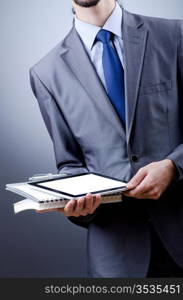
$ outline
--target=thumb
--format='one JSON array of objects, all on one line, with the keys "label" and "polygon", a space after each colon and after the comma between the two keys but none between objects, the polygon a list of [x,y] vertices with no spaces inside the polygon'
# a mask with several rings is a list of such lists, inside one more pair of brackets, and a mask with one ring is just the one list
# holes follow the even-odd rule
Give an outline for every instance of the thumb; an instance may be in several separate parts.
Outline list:
[{"label": "thumb", "polygon": [[127,187],[129,189],[133,189],[138,185],[139,185],[146,175],[147,174],[145,169],[143,168],[141,168],[132,179],[128,182]]}]

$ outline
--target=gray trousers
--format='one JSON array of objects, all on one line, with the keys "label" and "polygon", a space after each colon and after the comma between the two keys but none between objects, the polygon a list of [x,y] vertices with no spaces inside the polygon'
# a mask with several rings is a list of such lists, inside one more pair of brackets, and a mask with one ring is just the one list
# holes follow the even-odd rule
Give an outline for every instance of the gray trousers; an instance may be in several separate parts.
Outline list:
[{"label": "gray trousers", "polygon": [[151,222],[149,223],[151,235],[151,255],[149,267],[148,272],[146,277],[150,277],[155,278],[155,277],[159,278],[168,277],[174,278],[179,277],[183,278],[183,269],[178,266],[170,255],[167,251],[159,237]]}]

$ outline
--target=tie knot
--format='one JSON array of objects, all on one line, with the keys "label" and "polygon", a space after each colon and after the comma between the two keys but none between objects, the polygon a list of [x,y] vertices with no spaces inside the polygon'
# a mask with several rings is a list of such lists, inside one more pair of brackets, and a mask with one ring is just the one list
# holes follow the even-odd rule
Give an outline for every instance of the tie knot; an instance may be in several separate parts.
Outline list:
[{"label": "tie knot", "polygon": [[109,43],[112,38],[112,33],[106,30],[102,29],[98,32],[98,33],[96,37],[96,40],[99,41],[100,41],[104,44]]}]

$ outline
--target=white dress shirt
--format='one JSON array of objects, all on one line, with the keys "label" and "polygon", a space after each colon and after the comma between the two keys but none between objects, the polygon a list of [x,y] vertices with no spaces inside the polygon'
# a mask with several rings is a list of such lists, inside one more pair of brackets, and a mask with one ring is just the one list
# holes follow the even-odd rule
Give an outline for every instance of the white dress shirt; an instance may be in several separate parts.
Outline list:
[{"label": "white dress shirt", "polygon": [[[82,21],[75,17],[75,28],[79,35],[92,62],[105,88],[106,88],[106,86],[103,68],[102,61],[103,45],[101,41],[96,41],[98,42],[94,43],[96,37],[99,31],[102,29],[108,30],[114,34],[114,44],[122,64],[124,67],[124,61],[123,63],[124,54],[123,56],[124,51],[122,35],[122,10],[117,2],[116,3],[115,7],[112,13],[107,20],[103,27],[99,27]],[[112,41],[111,44],[112,46]]]},{"label": "white dress shirt", "polygon": [[[92,62],[107,92],[102,62],[103,46],[102,42],[98,41],[94,43],[96,37],[99,31],[102,29],[108,30],[114,34],[114,44],[121,62],[124,68],[124,46],[122,36],[122,10],[116,1],[116,5],[113,11],[102,28],[82,21],[75,17],[75,27]],[[123,173],[123,180],[128,182],[131,176],[131,167],[127,153],[127,148],[126,141],[124,141],[124,145],[123,162],[121,166]],[[113,46],[112,41],[111,44]]]}]

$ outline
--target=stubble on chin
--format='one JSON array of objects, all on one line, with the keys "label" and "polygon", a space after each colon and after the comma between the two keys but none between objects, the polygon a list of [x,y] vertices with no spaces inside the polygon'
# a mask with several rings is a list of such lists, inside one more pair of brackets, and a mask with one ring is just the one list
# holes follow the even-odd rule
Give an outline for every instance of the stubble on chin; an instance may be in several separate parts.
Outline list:
[{"label": "stubble on chin", "polygon": [[76,4],[82,7],[90,7],[95,6],[101,1],[99,0],[73,0],[75,4]]}]

